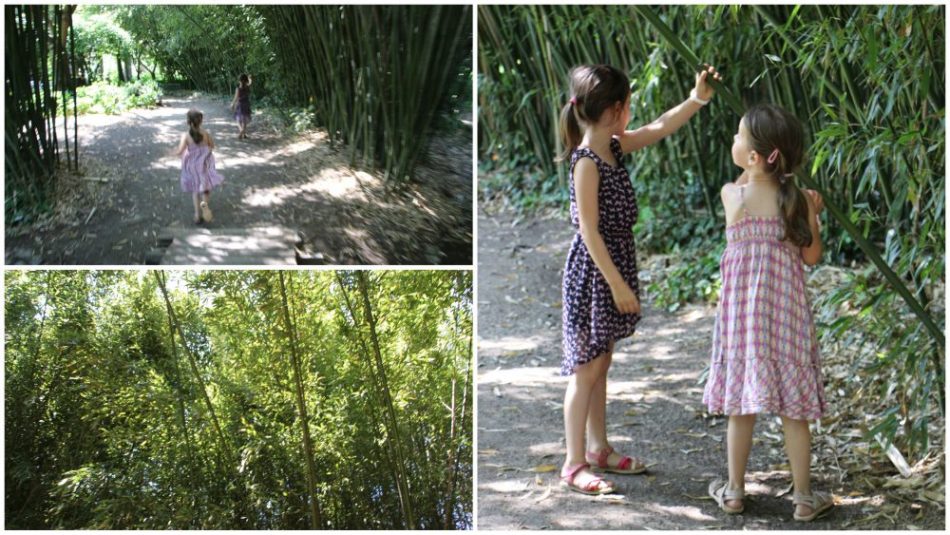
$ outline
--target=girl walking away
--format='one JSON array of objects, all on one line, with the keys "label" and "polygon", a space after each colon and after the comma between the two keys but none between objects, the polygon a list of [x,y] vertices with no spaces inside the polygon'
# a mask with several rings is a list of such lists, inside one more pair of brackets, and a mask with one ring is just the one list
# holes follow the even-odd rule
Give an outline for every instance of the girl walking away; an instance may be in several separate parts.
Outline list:
[{"label": "girl walking away", "polygon": [[232,112],[239,127],[239,139],[246,139],[246,128],[251,119],[250,94],[250,87],[252,80],[248,74],[241,74],[239,78],[239,85],[236,90],[234,97],[230,106]]},{"label": "girl walking away", "polygon": [[720,78],[714,68],[708,66],[698,75],[691,97],[668,111],[651,123],[632,131],[624,131],[630,119],[630,86],[627,76],[616,68],[605,65],[577,66],[571,73],[571,97],[561,112],[560,129],[565,152],[560,159],[570,158],[570,208],[572,224],[578,231],[572,242],[564,270],[563,289],[563,355],[561,374],[570,376],[564,400],[564,419],[567,456],[561,471],[562,484],[571,490],[586,494],[602,494],[616,491],[615,484],[591,473],[591,463],[597,470],[623,474],[643,473],[647,467],[641,460],[618,454],[608,442],[606,431],[606,383],[615,341],[633,334],[640,317],[638,278],[632,229],[638,214],[636,198],[629,175],[622,163],[623,155],[655,143],[677,130],[710,99],[714,91],[706,82],[707,77]]},{"label": "girl walking away", "polygon": [[[194,205],[194,223],[211,222],[213,217],[210,207],[210,190],[224,182],[224,177],[216,171],[214,156],[212,152],[214,145],[211,135],[201,127],[203,115],[200,111],[193,109],[187,113],[188,132],[182,134],[177,154],[182,157],[181,184],[182,191],[192,193]],[[203,199],[198,198],[203,195]]]},{"label": "girl walking away", "polygon": [[725,210],[727,245],[721,260],[721,292],[713,338],[711,366],[703,397],[710,413],[727,414],[728,481],[714,480],[708,490],[724,512],[735,514],[744,511],[744,478],[757,413],[773,413],[781,415],[794,486],[794,520],[810,521],[833,505],[830,496],[810,489],[810,445],[809,420],[820,418],[826,408],[815,328],[804,285],[803,264],[814,265],[820,260],[822,249],[818,216],[824,205],[817,192],[797,189],[793,172],[803,160],[804,134],[798,119],[777,105],[758,105],[750,109],[741,120],[732,147],[733,162],[744,170],[737,182],[723,186],[721,196]]}]

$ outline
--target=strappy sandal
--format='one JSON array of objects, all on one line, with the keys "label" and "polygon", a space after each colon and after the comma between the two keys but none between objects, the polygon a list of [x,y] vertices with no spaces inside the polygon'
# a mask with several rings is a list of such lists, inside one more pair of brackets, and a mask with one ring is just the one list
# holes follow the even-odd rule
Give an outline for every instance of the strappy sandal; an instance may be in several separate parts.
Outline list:
[{"label": "strappy sandal", "polygon": [[586,460],[590,463],[595,463],[596,468],[605,472],[630,475],[644,473],[647,468],[643,463],[636,459],[628,456],[622,456],[621,460],[615,465],[611,466],[608,462],[609,455],[615,451],[613,447],[608,446],[602,449],[598,452],[592,451],[585,454]]},{"label": "strappy sandal", "polygon": [[812,512],[807,515],[798,515],[796,511],[793,515],[794,520],[805,522],[812,521],[820,515],[832,508],[834,504],[832,498],[829,494],[820,492],[814,492],[810,495],[798,494],[793,494],[793,503],[796,507],[801,504],[811,508]]},{"label": "strappy sandal", "polygon": [[611,482],[599,477],[595,477],[582,486],[574,483],[574,480],[579,472],[591,466],[586,463],[569,466],[566,476],[562,473],[560,477],[561,482],[561,486],[566,487],[572,491],[587,495],[601,495],[616,492],[616,488]]},{"label": "strappy sandal", "polygon": [[201,201],[200,205],[202,216],[205,222],[211,222],[213,219],[213,215],[211,210],[206,201]]},{"label": "strappy sandal", "polygon": [[708,493],[717,503],[721,510],[729,514],[741,514],[744,510],[744,503],[739,507],[736,508],[728,506],[726,502],[737,500],[744,500],[744,489],[729,489],[727,482],[718,478],[711,482],[708,488]]}]

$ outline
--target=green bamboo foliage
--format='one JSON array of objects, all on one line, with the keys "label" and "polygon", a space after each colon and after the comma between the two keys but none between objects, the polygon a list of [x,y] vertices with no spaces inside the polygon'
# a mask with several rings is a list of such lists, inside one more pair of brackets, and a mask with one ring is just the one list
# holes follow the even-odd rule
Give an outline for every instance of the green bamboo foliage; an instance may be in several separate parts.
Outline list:
[{"label": "green bamboo foliage", "polygon": [[470,56],[471,12],[467,6],[280,6],[261,8],[271,40],[279,52],[278,57],[292,97],[299,104],[313,106],[318,124],[327,128],[332,141],[344,144],[352,161],[380,166],[393,185],[411,180],[413,169],[429,139],[430,129],[439,110],[448,100],[450,83]]},{"label": "green bamboo foliage", "polygon": [[[15,222],[24,208],[45,204],[52,182],[52,178],[60,159],[60,147],[56,129],[57,91],[62,91],[62,99],[71,83],[72,61],[69,53],[72,6],[23,5],[25,6],[5,6],[5,185],[6,199],[5,206],[8,224]],[[78,170],[78,152],[75,140],[72,144],[72,158],[69,157],[70,145],[67,117],[63,115],[63,140],[67,155],[67,165]],[[76,119],[74,115],[74,141]]]},{"label": "green bamboo foliage", "polygon": [[228,270],[203,272],[71,271],[10,271],[5,279],[5,348],[6,526],[24,529],[470,529],[472,525],[472,279],[468,271],[395,271],[373,274]]}]

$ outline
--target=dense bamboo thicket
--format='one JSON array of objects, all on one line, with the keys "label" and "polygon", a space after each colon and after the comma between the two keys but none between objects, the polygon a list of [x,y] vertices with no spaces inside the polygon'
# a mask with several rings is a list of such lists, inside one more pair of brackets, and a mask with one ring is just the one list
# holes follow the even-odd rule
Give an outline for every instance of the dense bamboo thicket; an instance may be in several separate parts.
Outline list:
[{"label": "dense bamboo thicket", "polygon": [[652,289],[663,304],[691,298],[716,299],[718,263],[723,241],[719,188],[738,174],[729,152],[743,106],[765,100],[785,106],[805,123],[809,144],[802,182],[821,189],[830,207],[824,230],[827,263],[847,268],[838,283],[819,296],[817,307],[825,351],[843,350],[851,359],[856,399],[872,402],[876,413],[867,435],[897,440],[908,454],[921,455],[929,449],[931,430],[943,407],[943,291],[945,241],[944,6],[666,6],[661,8],[552,6],[482,6],[479,11],[479,147],[486,199],[497,195],[524,208],[552,202],[567,204],[566,166],[553,163],[558,147],[557,115],[568,98],[567,73],[573,64],[606,62],[622,68],[631,76],[633,127],[650,121],[688,96],[698,59],[716,65],[726,77],[716,101],[669,139],[634,156],[627,162],[641,203],[641,219],[635,230],[639,243],[654,252],[688,251],[686,261]]},{"label": "dense bamboo thicket", "polygon": [[[78,169],[78,148],[76,142],[76,116],[71,120],[62,112],[62,124],[57,125],[57,106],[62,107],[73,87],[75,37],[72,28],[73,6],[4,6],[5,28],[5,206],[9,224],[15,222],[9,216],[17,213],[25,206],[46,205],[55,168],[61,161],[61,140],[65,150],[66,164],[73,169]],[[70,125],[74,131],[70,138]]]},{"label": "dense bamboo thicket", "polygon": [[459,92],[465,91],[464,66],[471,62],[471,6],[437,6],[299,6],[261,7],[270,37],[278,52],[290,98],[295,102],[313,106],[318,124],[326,126],[332,139],[346,144],[352,159],[380,162],[389,179],[398,183],[410,180],[414,163],[426,144],[428,132],[437,113],[451,102],[459,102]]},{"label": "dense bamboo thicket", "polygon": [[5,521],[8,528],[346,529],[471,528],[472,519],[472,350],[471,275],[463,272],[101,272],[19,271],[6,275],[5,432]]}]

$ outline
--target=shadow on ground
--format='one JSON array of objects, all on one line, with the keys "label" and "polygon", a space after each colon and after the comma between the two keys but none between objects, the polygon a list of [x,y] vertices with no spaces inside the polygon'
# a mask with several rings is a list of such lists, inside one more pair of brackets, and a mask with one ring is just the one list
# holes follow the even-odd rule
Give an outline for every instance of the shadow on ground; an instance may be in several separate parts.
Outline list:
[{"label": "shadow on ground", "polygon": [[467,146],[444,149],[442,140],[433,147],[432,154],[419,168],[419,183],[398,193],[388,192],[379,176],[350,166],[344,155],[330,146],[325,133],[313,132],[288,138],[258,113],[250,125],[248,140],[239,140],[225,100],[197,95],[166,99],[160,108],[131,110],[120,116],[84,116],[80,118],[81,163],[86,171],[83,177],[72,177],[59,196],[55,217],[31,228],[11,229],[7,236],[7,263],[88,264],[141,264],[165,228],[190,226],[193,213],[191,197],[179,189],[180,160],[173,153],[182,132],[186,131],[185,114],[192,107],[204,111],[204,126],[215,138],[217,168],[225,178],[224,185],[213,192],[211,204],[215,215],[211,228],[245,228],[255,226],[280,225],[301,231],[308,243],[308,248],[324,255],[330,264],[471,264],[472,231],[471,140],[463,137],[454,141]]}]

